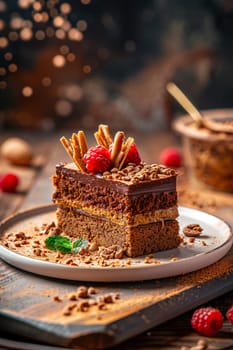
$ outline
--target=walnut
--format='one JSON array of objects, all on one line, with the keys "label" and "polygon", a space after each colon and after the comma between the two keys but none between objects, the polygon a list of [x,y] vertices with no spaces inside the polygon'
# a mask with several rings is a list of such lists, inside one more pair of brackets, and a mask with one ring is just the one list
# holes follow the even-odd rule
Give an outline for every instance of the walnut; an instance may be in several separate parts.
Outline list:
[{"label": "walnut", "polygon": [[14,165],[21,165],[26,166],[31,164],[33,157],[33,152],[30,145],[27,142],[20,138],[12,137],[13,138],[9,138],[2,143],[1,147],[1,151],[2,157],[6,159],[6,160]]}]

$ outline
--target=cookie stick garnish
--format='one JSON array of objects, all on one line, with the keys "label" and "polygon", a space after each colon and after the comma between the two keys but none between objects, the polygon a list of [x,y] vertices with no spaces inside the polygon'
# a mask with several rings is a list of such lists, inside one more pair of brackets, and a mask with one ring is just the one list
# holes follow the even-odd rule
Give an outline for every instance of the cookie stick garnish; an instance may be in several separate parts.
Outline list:
[{"label": "cookie stick garnish", "polygon": [[106,148],[110,148],[109,147],[113,142],[112,137],[109,130],[109,126],[108,125],[100,124],[98,130],[100,134],[104,139],[108,147]]},{"label": "cookie stick garnish", "polygon": [[73,133],[71,141],[73,148],[73,159],[78,168],[83,172],[86,172],[86,167],[84,162],[82,158],[81,151],[81,147],[79,142],[78,135],[74,133]]},{"label": "cookie stick garnish", "polygon": [[125,136],[124,132],[122,131],[118,131],[115,135],[112,148],[111,155],[111,159],[112,163],[116,166],[118,166],[117,162],[116,162],[120,155],[121,155],[122,151],[122,147],[124,142]]},{"label": "cookie stick garnish", "polygon": [[102,136],[99,131],[98,131],[94,133],[94,135],[98,145],[101,145],[105,147],[106,148],[108,148],[108,146],[105,140]]},{"label": "cookie stick garnish", "polygon": [[108,125],[100,124],[98,128],[98,130],[94,135],[98,144],[103,146],[108,149],[113,142],[109,129]]},{"label": "cookie stick garnish", "polygon": [[128,137],[125,143],[124,143],[122,151],[123,151],[123,155],[121,159],[119,161],[119,168],[120,170],[123,166],[129,151],[131,147],[134,143],[134,138],[130,137]]},{"label": "cookie stick garnish", "polygon": [[70,141],[64,136],[63,135],[60,139],[60,141],[65,149],[67,153],[72,160],[73,162],[73,149]]},{"label": "cookie stick garnish", "polygon": [[79,146],[80,147],[81,157],[83,157],[86,153],[88,150],[88,146],[86,138],[84,131],[80,130],[77,134]]}]

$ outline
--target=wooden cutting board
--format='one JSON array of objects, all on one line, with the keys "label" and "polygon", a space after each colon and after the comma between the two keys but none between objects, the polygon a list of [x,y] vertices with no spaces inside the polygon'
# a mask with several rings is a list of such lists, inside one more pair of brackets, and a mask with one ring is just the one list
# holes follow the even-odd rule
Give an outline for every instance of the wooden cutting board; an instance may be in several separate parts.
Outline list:
[{"label": "wooden cutting board", "polygon": [[[8,330],[19,335],[28,337],[39,341],[43,340],[50,344],[73,347],[80,346],[90,349],[102,349],[112,346],[177,316],[233,289],[233,248],[229,253],[220,261],[204,269],[182,276],[157,280],[125,283],[87,283],[53,279],[24,272],[1,261],[0,266],[0,319],[2,330]],[[95,287],[96,293],[92,299],[118,293],[119,297],[114,303],[106,303],[106,309],[100,309],[95,305],[89,307],[88,311],[80,312],[73,312],[69,315],[64,315],[64,308],[72,302],[68,297],[72,293],[76,293],[78,287],[82,286]],[[29,208],[33,205],[49,203],[52,191],[49,177],[52,173],[52,168],[48,166],[38,180],[25,202],[23,208]],[[55,301],[56,297],[60,297],[63,301]]]},{"label": "wooden cutting board", "polygon": [[[140,282],[106,284],[102,283],[83,283],[59,280],[42,277],[21,271],[2,262],[0,266],[1,278],[1,310],[0,315],[1,327],[6,330],[10,330],[17,334],[22,335],[38,340],[45,339],[49,343],[64,346],[82,345],[90,349],[101,349],[118,343],[193,308],[226,292],[233,289],[233,249],[229,254],[219,262],[202,270],[180,277]],[[106,309],[100,310],[95,306],[91,307],[85,312],[75,312],[68,316],[63,314],[64,307],[72,302],[66,296],[76,292],[80,285],[93,286],[96,291],[95,297],[118,293],[120,297],[113,304],[106,304]],[[61,302],[53,300],[55,296],[59,296],[62,300]]]}]

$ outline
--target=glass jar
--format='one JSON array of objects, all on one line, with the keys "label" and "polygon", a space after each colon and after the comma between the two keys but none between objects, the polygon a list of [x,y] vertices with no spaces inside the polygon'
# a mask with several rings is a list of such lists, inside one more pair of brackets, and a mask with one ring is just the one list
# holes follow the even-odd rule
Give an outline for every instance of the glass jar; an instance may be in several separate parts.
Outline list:
[{"label": "glass jar", "polygon": [[[193,177],[198,183],[204,184],[214,189],[220,190],[228,192],[233,192],[233,133],[214,132],[204,127],[198,127],[190,116],[186,115],[175,120],[173,124],[173,129],[182,135],[183,145],[184,162],[189,175]],[[219,121],[232,118],[233,121],[233,109],[225,109],[221,110],[202,111],[205,118],[212,118]]]}]

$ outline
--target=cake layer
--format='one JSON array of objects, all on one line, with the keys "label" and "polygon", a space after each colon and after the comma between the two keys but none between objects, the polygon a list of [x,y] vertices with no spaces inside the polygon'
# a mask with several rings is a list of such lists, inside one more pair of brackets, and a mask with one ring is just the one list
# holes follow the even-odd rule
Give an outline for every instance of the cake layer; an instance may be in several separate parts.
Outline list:
[{"label": "cake layer", "polygon": [[117,245],[125,250],[126,254],[131,257],[134,257],[153,252],[175,248],[180,244],[179,227],[177,220],[171,220],[159,221],[137,226],[121,226],[111,221],[101,218],[92,216],[80,211],[76,211],[72,209],[65,209],[59,208],[56,213],[57,217],[57,225],[68,237],[78,238],[82,237],[92,243],[94,243],[98,246],[103,246],[108,247],[113,245]]},{"label": "cake layer", "polygon": [[137,172],[135,172],[135,166],[130,168],[130,165],[121,171],[112,170],[112,172],[106,173],[101,176],[80,173],[72,164],[59,164],[56,169],[56,174],[53,178],[53,183],[55,187],[55,191],[53,195],[53,201],[60,206],[81,209],[91,214],[107,218],[109,215],[117,220],[123,220],[124,224],[136,224],[144,218],[145,222],[153,220],[166,219],[175,219],[178,215],[177,208],[176,178],[176,174],[173,172],[167,174],[163,167],[155,165],[150,166],[146,165],[141,165],[136,167]]},{"label": "cake layer", "polygon": [[143,224],[147,224],[152,222],[164,220],[170,220],[178,218],[178,210],[177,206],[165,209],[160,209],[148,212],[149,213],[130,215],[129,213],[121,212],[117,212],[113,209],[105,209],[92,206],[87,207],[81,206],[78,208],[71,206],[62,204],[61,206],[58,201],[59,207],[63,208],[63,210],[68,210],[65,208],[72,208],[73,211],[79,213],[80,211],[85,213],[91,216],[97,216],[101,218],[109,220],[118,225],[123,226],[134,226]]}]

